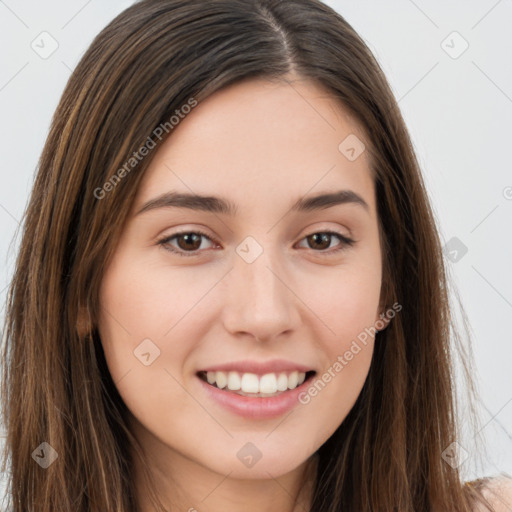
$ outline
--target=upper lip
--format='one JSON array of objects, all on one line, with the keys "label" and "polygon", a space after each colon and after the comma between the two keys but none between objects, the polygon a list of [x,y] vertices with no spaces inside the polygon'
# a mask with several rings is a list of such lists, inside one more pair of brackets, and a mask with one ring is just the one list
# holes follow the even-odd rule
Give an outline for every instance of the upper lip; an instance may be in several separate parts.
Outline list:
[{"label": "upper lip", "polygon": [[287,371],[292,371],[296,370],[305,373],[313,370],[312,368],[298,363],[282,359],[275,359],[262,362],[251,360],[244,360],[231,362],[217,365],[213,365],[207,368],[200,370],[205,372],[212,371],[238,371],[242,373],[254,373],[259,375],[263,375],[269,373],[275,373]]}]

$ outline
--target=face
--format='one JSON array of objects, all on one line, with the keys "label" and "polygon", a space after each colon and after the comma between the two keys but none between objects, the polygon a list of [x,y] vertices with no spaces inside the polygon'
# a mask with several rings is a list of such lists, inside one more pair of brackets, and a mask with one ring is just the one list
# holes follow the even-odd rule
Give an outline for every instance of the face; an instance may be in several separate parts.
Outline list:
[{"label": "face", "polygon": [[[109,370],[130,412],[133,430],[161,470],[171,474],[180,464],[189,471],[209,472],[244,479],[261,479],[290,473],[304,463],[334,432],[354,405],[367,375],[373,351],[374,335],[360,336],[380,319],[381,258],[374,186],[365,151],[354,159],[354,136],[364,141],[364,134],[331,95],[307,81],[275,84],[264,80],[252,80],[230,86],[202,101],[183,119],[157,151],[143,179],[114,256],[104,275],[100,292],[102,314],[98,326]],[[238,386],[234,373],[245,384],[271,393],[277,384],[282,388],[272,397],[241,396],[228,388]],[[220,201],[187,201],[168,196],[159,202],[152,201],[166,194],[192,194],[218,198],[234,209],[218,208]],[[304,202],[309,198],[343,192],[335,201]],[[197,373],[209,369],[217,380],[215,385],[205,382]],[[306,374],[307,380],[294,389],[294,368]],[[224,377],[212,371],[233,364],[224,374],[229,383],[221,391]]]}]

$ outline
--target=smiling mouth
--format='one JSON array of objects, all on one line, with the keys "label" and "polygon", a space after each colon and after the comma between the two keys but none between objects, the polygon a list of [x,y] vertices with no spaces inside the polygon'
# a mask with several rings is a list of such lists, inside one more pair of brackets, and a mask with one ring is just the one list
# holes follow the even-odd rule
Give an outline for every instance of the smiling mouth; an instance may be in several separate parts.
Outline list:
[{"label": "smiling mouth", "polygon": [[[231,385],[231,389],[225,378],[220,378],[221,382],[221,386],[217,385],[216,380],[217,376],[210,378],[214,382],[209,382],[206,371],[201,371],[197,373],[198,377],[209,385],[219,390],[248,397],[274,397],[292,390],[310,381],[316,373],[316,371],[309,371],[302,374],[303,378],[296,379],[297,375],[293,376],[289,372],[285,372],[288,374],[286,380],[281,376],[280,388],[273,392],[253,392],[243,391],[240,382]],[[298,374],[298,372],[290,372],[293,373]],[[208,372],[211,373],[218,373],[216,372]]]}]

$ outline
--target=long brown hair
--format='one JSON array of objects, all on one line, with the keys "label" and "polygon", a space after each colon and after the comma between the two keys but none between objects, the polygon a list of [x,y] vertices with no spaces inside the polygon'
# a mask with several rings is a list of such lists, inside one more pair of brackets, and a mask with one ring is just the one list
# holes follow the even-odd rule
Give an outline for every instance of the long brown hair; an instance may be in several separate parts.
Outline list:
[{"label": "long brown hair", "polygon": [[[128,445],[144,458],[126,424],[126,409],[109,374],[97,330],[99,286],[126,219],[139,184],[156,150],[127,168],[125,163],[147,143],[158,144],[173,133],[169,119],[192,99],[199,102],[229,84],[257,77],[283,81],[296,77],[311,80],[327,89],[363,126],[375,184],[383,251],[382,304],[401,303],[402,310],[385,330],[379,332],[368,377],[356,403],[341,425],[319,450],[312,512],[371,511],[470,511],[481,494],[476,485],[463,485],[460,470],[446,462],[442,452],[458,439],[456,397],[453,382],[452,335],[458,340],[449,305],[448,281],[435,220],[409,136],[396,101],[377,61],[360,37],[341,16],[318,0],[143,0],[122,12],[96,37],[71,76],[54,116],[24,219],[21,246],[8,296],[3,355],[2,409],[7,433],[3,471],[10,462],[9,489],[14,512],[134,512],[138,510],[133,490],[133,466]],[[59,457],[46,469],[33,461],[33,452],[45,441]],[[470,349],[461,350],[466,378],[471,370]],[[477,395],[470,379],[466,386],[471,405]],[[80,321],[85,310],[88,322]]]}]

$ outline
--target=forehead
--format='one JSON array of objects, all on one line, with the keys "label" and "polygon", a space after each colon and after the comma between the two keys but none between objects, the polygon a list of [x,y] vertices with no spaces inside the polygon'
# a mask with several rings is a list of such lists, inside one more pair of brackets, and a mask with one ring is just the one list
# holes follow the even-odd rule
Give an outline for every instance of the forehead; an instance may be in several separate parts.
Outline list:
[{"label": "forehead", "polygon": [[350,189],[363,196],[370,206],[374,207],[373,184],[365,150],[355,159],[347,159],[345,141],[364,141],[365,136],[359,125],[332,95],[324,89],[309,81],[273,83],[259,79],[234,84],[211,95],[181,119],[169,137],[160,146],[140,185],[135,206],[167,190],[227,196],[240,207],[257,208],[263,205],[288,203],[302,196],[328,190]]}]

